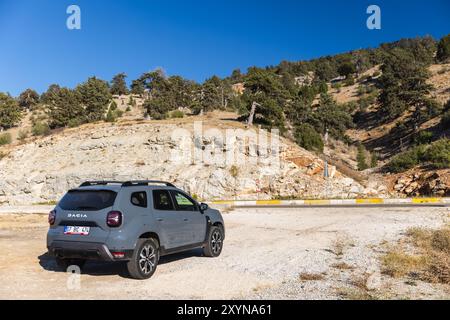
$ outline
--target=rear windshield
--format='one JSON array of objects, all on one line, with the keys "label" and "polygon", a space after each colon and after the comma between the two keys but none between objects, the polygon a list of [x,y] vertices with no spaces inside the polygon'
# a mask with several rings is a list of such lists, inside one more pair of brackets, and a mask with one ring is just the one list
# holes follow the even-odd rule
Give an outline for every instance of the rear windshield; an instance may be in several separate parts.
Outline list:
[{"label": "rear windshield", "polygon": [[72,190],[67,193],[59,203],[59,207],[60,207],[64,210],[77,210],[92,211],[101,210],[113,206],[117,193],[113,191],[103,190],[88,190],[84,191],[78,190]]}]

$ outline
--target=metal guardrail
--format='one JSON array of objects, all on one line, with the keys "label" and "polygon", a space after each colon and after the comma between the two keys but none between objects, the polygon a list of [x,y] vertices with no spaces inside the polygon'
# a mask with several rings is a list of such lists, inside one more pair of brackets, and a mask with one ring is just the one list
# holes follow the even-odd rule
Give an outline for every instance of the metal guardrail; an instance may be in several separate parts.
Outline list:
[{"label": "metal guardrail", "polygon": [[213,201],[212,204],[239,207],[278,206],[286,207],[293,206],[335,206],[382,205],[441,205],[443,206],[450,205],[450,198],[418,198],[396,199],[369,198],[367,199],[340,199],[306,200],[258,200],[242,201],[238,200],[222,201]]},{"label": "metal guardrail", "polygon": [[[450,206],[450,198],[419,198],[397,199],[370,198],[368,199],[346,199],[302,200],[263,200],[241,201],[228,200],[222,201],[212,201],[210,205],[221,205],[231,207],[243,208],[248,207],[301,207],[342,206],[362,206]],[[33,205],[29,206],[0,206],[0,214],[46,214],[54,208],[54,205]]]}]

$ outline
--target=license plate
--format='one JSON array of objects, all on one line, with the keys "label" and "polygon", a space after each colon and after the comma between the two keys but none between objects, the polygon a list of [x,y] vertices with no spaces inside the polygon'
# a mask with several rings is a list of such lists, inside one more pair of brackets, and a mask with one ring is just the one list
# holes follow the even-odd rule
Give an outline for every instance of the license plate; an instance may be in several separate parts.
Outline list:
[{"label": "license plate", "polygon": [[64,229],[64,234],[67,235],[80,235],[85,236],[89,235],[90,229],[90,227],[69,226],[65,226]]}]

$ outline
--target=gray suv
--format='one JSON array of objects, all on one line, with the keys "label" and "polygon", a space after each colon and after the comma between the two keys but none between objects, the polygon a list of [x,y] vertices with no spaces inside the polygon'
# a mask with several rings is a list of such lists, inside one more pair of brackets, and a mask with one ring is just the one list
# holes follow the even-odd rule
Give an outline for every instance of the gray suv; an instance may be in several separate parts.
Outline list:
[{"label": "gray suv", "polygon": [[47,246],[49,254],[55,257],[58,265],[66,269],[70,265],[83,266],[87,260],[114,261],[125,261],[131,277],[137,279],[148,279],[154,274],[160,257],[166,255],[203,247],[204,256],[217,258],[221,253],[226,232],[220,211],[209,208],[205,203],[200,204],[187,194],[170,183],[159,181],[132,181],[126,182],[106,181],[84,182],[79,188],[68,191],[48,217],[50,226],[47,236]]}]

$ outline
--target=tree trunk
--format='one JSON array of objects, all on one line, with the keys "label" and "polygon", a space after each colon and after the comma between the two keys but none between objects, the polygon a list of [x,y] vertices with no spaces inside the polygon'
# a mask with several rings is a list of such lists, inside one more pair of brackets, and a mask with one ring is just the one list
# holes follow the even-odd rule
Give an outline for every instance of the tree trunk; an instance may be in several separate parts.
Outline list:
[{"label": "tree trunk", "polygon": [[255,102],[253,102],[250,114],[248,120],[248,125],[251,126],[253,125],[254,118],[257,106],[259,106],[259,104]]}]

